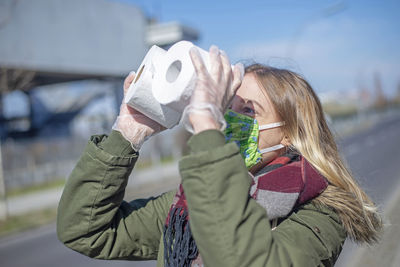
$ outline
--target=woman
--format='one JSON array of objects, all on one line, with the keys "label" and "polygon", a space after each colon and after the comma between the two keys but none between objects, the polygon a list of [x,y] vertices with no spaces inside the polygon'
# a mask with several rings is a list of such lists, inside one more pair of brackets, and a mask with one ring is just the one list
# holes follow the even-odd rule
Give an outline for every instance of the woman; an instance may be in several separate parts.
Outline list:
[{"label": "woman", "polygon": [[[190,52],[198,77],[190,105],[184,110],[183,121],[187,129],[195,134],[189,140],[190,153],[181,160],[179,165],[182,182],[178,189],[154,198],[137,200],[127,203],[123,198],[128,177],[138,156],[138,151],[144,140],[163,129],[160,125],[124,104],[110,136],[93,136],[67,183],[59,205],[57,227],[59,239],[69,247],[93,258],[141,260],[158,259],[158,266],[308,266],[333,266],[347,235],[355,241],[370,243],[376,241],[381,227],[381,222],[374,205],[356,183],[340,158],[333,138],[325,121],[319,100],[307,82],[298,75],[290,71],[257,65],[247,67],[243,78],[239,64],[232,70],[227,56],[214,46],[210,48],[210,72],[208,72],[196,50]],[[130,74],[124,84],[125,91],[135,76]]]}]

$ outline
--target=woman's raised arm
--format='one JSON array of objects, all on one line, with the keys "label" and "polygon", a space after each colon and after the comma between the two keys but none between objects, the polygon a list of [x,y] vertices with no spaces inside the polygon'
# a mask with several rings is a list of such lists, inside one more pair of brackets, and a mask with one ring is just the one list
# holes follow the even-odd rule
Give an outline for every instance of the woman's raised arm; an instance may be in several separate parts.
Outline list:
[{"label": "woman's raised arm", "polygon": [[[156,259],[160,240],[165,220],[174,192],[170,192],[155,198],[136,200],[130,203],[123,201],[125,190],[129,176],[138,157],[138,150],[145,139],[151,135],[163,129],[160,125],[131,108],[123,103],[117,120],[113,128],[117,130],[111,132],[110,136],[101,135],[92,137],[67,182],[58,208],[57,233],[60,240],[67,246],[90,257],[106,259]],[[124,85],[125,93],[134,78],[134,74],[130,74],[126,79]]]}]

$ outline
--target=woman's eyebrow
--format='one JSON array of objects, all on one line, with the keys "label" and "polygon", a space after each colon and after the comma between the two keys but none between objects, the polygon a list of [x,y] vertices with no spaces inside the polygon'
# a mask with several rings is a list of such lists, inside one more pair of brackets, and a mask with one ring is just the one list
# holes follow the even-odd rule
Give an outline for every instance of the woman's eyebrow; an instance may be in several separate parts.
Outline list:
[{"label": "woman's eyebrow", "polygon": [[266,112],[263,106],[257,101],[253,99],[241,99],[243,100],[245,104],[249,102],[256,104],[257,106],[265,112]]}]

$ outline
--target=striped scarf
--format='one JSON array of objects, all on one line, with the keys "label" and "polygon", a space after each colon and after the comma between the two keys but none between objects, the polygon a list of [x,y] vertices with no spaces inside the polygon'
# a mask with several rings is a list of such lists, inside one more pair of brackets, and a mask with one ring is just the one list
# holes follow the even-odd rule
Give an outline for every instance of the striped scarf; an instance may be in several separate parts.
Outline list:
[{"label": "striped scarf", "polygon": [[[251,175],[253,181],[249,192],[251,197],[266,210],[269,219],[272,220],[285,217],[296,207],[314,198],[324,191],[328,184],[325,178],[321,175],[300,155],[290,152],[275,159],[258,172],[256,176]],[[164,231],[164,266],[170,267],[193,266],[203,266],[202,260],[190,230],[188,210],[185,196],[181,183],[174,198],[166,220]]]}]

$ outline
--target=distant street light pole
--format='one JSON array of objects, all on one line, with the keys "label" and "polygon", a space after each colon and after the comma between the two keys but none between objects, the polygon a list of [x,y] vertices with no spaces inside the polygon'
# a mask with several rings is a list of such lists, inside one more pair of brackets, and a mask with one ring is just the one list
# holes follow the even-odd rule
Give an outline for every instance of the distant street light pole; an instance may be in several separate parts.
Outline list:
[{"label": "distant street light pole", "polygon": [[286,50],[286,58],[294,58],[296,51],[297,46],[300,40],[300,39],[308,27],[320,19],[329,17],[337,14],[342,12],[347,8],[346,1],[345,0],[334,3],[333,5],[332,5],[323,9],[319,13],[314,16],[312,16],[301,25],[297,29],[294,34],[293,33],[292,39],[289,43]]},{"label": "distant street light pole", "polygon": [[2,156],[1,143],[1,139],[0,142],[0,220],[4,220],[7,219],[8,215],[7,201],[6,197],[6,193],[4,180],[3,169]]}]

